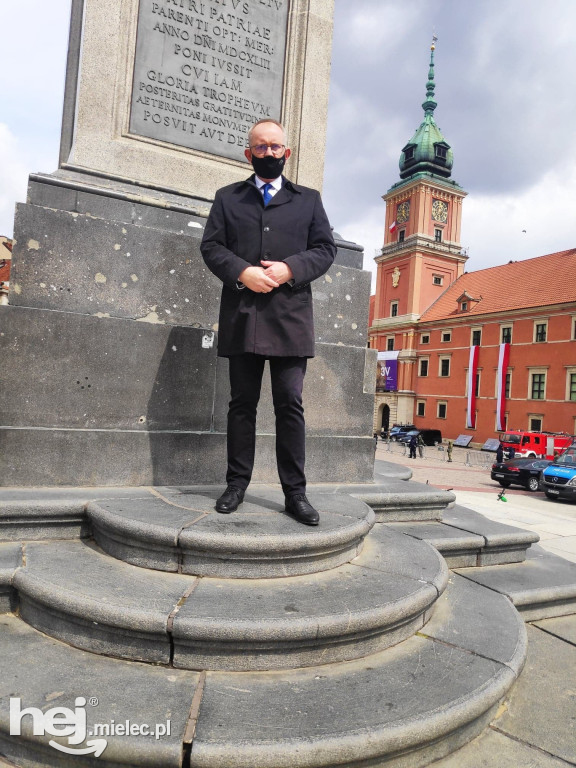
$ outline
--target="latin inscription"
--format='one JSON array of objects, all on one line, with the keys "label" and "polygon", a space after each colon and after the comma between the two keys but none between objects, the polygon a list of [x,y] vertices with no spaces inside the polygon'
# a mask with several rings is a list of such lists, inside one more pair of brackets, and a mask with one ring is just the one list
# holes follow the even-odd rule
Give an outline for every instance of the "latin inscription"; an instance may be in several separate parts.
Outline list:
[{"label": "latin inscription", "polygon": [[253,123],[262,118],[280,119],[289,0],[140,0],[130,124],[131,133],[233,159],[242,160],[248,132]]}]

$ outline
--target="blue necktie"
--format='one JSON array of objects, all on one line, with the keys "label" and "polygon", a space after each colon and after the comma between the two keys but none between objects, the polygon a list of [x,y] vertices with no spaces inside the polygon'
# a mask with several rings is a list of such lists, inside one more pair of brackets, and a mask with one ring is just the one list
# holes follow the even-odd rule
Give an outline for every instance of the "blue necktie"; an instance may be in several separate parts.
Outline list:
[{"label": "blue necktie", "polygon": [[272,184],[268,183],[267,183],[262,187],[263,193],[263,197],[264,205],[267,206],[273,196],[270,191],[272,187]]}]

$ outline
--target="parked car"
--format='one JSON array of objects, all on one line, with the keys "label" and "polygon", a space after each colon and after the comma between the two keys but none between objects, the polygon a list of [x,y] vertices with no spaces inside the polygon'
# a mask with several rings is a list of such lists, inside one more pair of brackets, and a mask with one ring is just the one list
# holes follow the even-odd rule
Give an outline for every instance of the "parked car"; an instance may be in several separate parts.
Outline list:
[{"label": "parked car", "polygon": [[432,429],[424,429],[420,430],[414,429],[402,434],[397,438],[399,442],[405,443],[409,443],[413,435],[417,436],[421,434],[425,445],[430,446],[440,445],[442,441],[442,435],[440,430]]},{"label": "parked car", "polygon": [[546,497],[553,500],[564,499],[576,501],[576,444],[574,444],[565,450],[561,455],[557,456],[543,472],[541,480],[541,488],[545,493]]},{"label": "parked car", "polygon": [[539,490],[541,474],[552,462],[551,460],[529,458],[520,458],[501,462],[497,462],[492,465],[491,475],[491,479],[496,480],[502,487],[506,488],[513,484],[524,486],[528,490],[533,492]]},{"label": "parked car", "polygon": [[390,440],[397,441],[400,437],[408,432],[416,429],[415,425],[411,424],[412,425],[395,425],[391,428],[389,436]]}]

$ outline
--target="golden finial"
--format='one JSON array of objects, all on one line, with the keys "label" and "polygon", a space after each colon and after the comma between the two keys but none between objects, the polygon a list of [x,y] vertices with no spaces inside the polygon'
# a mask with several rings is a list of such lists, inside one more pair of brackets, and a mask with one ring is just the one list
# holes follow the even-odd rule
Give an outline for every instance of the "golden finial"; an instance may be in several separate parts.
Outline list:
[{"label": "golden finial", "polygon": [[431,51],[434,51],[435,49],[435,43],[436,43],[438,39],[436,35],[434,34],[433,34],[431,46]]}]

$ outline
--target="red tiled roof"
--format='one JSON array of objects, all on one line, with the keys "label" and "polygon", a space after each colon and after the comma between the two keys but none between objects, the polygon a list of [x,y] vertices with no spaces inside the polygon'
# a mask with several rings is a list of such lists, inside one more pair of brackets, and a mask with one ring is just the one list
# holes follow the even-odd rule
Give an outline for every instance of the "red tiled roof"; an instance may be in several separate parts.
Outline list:
[{"label": "red tiled roof", "polygon": [[[576,301],[576,248],[564,251],[464,274],[449,287],[421,316],[421,321],[425,322],[451,318],[458,316],[474,316],[513,310],[572,302]],[[466,292],[473,298],[466,313],[460,310],[458,300]]]}]

